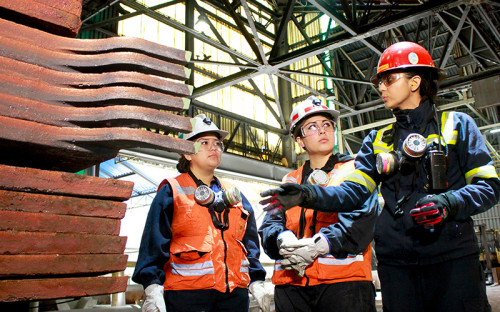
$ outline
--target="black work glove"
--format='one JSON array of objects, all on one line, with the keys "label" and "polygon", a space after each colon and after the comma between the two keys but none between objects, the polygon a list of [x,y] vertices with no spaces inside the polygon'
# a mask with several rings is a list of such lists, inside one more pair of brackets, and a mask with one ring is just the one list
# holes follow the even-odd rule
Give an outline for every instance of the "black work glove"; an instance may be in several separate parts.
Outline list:
[{"label": "black work glove", "polygon": [[293,207],[298,206],[309,208],[313,206],[317,198],[317,194],[312,185],[303,185],[292,183],[284,183],[279,188],[266,190],[259,195],[262,197],[271,196],[259,202],[266,207],[262,208],[266,211],[275,210],[273,213],[283,212]]},{"label": "black work glove", "polygon": [[425,228],[431,229],[440,224],[447,218],[452,218],[456,215],[458,208],[456,197],[449,192],[436,195],[430,195],[421,199],[416,203],[416,207],[409,212],[411,216],[417,224],[424,225]]}]

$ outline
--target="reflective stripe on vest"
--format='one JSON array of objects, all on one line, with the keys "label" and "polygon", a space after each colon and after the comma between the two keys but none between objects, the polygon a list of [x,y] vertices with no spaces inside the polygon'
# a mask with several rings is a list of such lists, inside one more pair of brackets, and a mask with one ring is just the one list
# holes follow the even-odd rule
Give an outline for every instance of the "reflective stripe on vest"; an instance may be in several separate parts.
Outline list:
[{"label": "reflective stripe on vest", "polygon": [[190,264],[182,264],[170,263],[172,270],[172,274],[184,276],[200,276],[210,274],[214,274],[214,269],[212,261],[206,261],[206,262]]},{"label": "reflective stripe on vest", "polygon": [[[229,211],[229,228],[222,234],[213,224],[212,220],[207,208],[196,203],[194,196],[197,185],[189,175],[185,173],[173,178],[167,179],[171,187],[174,205],[171,228],[172,238],[169,249],[170,257],[164,267],[166,276],[164,285],[166,290],[214,289],[221,292],[231,291],[238,287],[247,288],[250,281],[249,272],[249,262],[246,256],[245,246],[241,243],[246,230],[249,214],[243,207],[242,203],[234,204]],[[230,183],[220,180],[222,189],[228,189],[232,187]]]},{"label": "reflective stripe on vest", "polygon": [[357,261],[361,261],[360,262],[364,261],[364,256],[361,254],[348,256],[347,258],[336,258],[329,254],[318,258],[318,262],[322,264],[329,265],[348,265],[353,263]]},{"label": "reflective stripe on vest", "polygon": [[241,260],[241,263],[240,272],[248,273],[249,271],[249,263],[250,265],[249,261],[245,260]]},{"label": "reflective stripe on vest", "polygon": [[282,182],[284,183],[289,182],[298,184],[298,182],[297,178],[296,178],[292,176],[285,176],[285,177]]},{"label": "reflective stripe on vest", "polygon": [[[351,264],[357,261],[360,262],[364,261],[364,257],[363,254],[353,255],[349,256],[346,258],[336,258],[332,255],[330,254],[326,254],[328,255],[321,256],[317,258],[317,260],[320,264],[329,265],[339,265],[343,266]],[[277,260],[274,266],[274,270],[277,271],[284,270],[283,265],[282,267],[281,262],[282,260]]]},{"label": "reflective stripe on vest", "polygon": [[[275,262],[272,280],[275,285],[289,285],[312,286],[322,284],[328,284],[340,282],[357,281],[367,281],[372,280],[371,273],[371,243],[364,252],[358,255],[353,255],[344,259],[337,259],[330,255],[321,256],[314,260],[306,269],[304,277],[298,277],[294,270],[286,270],[281,264],[281,260],[276,260]],[[338,213],[328,213],[316,212],[316,228],[312,230],[314,212],[307,208],[305,213],[304,238],[310,237],[322,228],[338,222]],[[337,163],[329,173],[329,186],[340,185],[344,180],[354,169],[354,159],[343,163]],[[286,228],[293,231],[297,235],[299,230],[300,224],[301,207],[294,207],[285,212],[286,218]],[[302,176],[304,165],[302,167],[290,173],[283,178],[283,182],[302,181]]]},{"label": "reflective stripe on vest", "polygon": [[187,195],[194,195],[196,188],[190,186],[188,187],[183,187],[179,185],[176,185],[176,189],[177,193]]}]

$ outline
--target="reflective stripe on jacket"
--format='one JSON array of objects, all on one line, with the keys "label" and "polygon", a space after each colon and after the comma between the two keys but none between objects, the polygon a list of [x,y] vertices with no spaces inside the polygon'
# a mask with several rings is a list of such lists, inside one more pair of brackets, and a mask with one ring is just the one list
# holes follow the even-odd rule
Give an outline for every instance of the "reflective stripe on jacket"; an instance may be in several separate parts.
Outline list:
[{"label": "reflective stripe on jacket", "polygon": [[[455,112],[442,112],[440,122],[442,135],[441,142],[444,146],[449,145],[456,145],[457,143],[458,132],[455,127]],[[465,173],[465,177],[467,184],[471,183],[473,178],[481,178],[486,179],[498,177],[494,166],[490,165],[485,165],[472,169]],[[393,144],[387,144],[382,141],[385,132],[392,129],[393,125],[392,124],[377,131],[376,137],[373,143],[374,154],[390,152],[394,150]],[[431,134],[426,139],[427,145],[438,142],[438,134]]]},{"label": "reflective stripe on jacket", "polygon": [[[231,291],[237,287],[247,288],[250,281],[249,273],[249,262],[246,256],[246,251],[242,241],[245,233],[249,214],[243,207],[240,202],[229,209],[229,229],[222,231],[214,226],[208,208],[195,203],[194,195],[197,185],[186,172],[175,178],[167,179],[172,188],[174,203],[174,209],[171,228],[172,238],[170,245],[170,257],[165,266],[166,280],[164,285],[166,290],[214,289],[222,292]],[[233,186],[221,180],[223,190]]]},{"label": "reflective stripe on jacket", "polygon": [[[298,276],[294,270],[286,270],[281,267],[281,260],[277,260],[275,264],[272,280],[275,285],[290,284],[304,286],[312,286],[320,284],[324,284],[351,281],[357,281],[372,280],[371,271],[371,243],[365,251],[356,255],[350,255],[345,258],[336,258],[330,254],[318,257],[307,269],[304,277]],[[315,221],[313,209],[305,209],[304,238],[311,237],[321,229],[338,222],[338,214],[317,212]],[[347,174],[354,170],[354,159],[346,162],[338,162],[329,173],[329,181],[328,186],[340,185],[344,180]],[[286,228],[293,231],[298,238],[302,207],[294,207],[286,211]],[[302,173],[304,166],[288,174],[283,178],[283,182],[289,182],[300,183],[302,180]],[[373,229],[367,229],[368,232]]]}]

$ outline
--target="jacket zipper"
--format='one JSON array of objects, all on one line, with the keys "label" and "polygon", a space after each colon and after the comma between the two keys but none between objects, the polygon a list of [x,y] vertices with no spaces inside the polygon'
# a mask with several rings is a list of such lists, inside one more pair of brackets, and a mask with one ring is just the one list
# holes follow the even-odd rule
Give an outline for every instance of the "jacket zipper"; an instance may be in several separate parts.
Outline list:
[{"label": "jacket zipper", "polygon": [[224,239],[224,233],[221,229],[221,237],[224,243],[224,258],[225,274],[226,292],[227,293],[231,292],[230,291],[229,283],[228,279],[228,275],[227,256],[227,244]]}]

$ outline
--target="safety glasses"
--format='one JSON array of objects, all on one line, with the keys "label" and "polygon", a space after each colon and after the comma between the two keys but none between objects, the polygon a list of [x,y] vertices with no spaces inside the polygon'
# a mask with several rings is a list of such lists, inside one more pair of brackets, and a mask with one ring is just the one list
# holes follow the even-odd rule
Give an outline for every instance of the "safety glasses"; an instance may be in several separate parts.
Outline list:
[{"label": "safety glasses", "polygon": [[326,120],[322,121],[318,121],[310,122],[302,126],[301,129],[302,137],[305,137],[315,135],[319,133],[333,132],[335,130],[336,124],[334,121],[330,120]]},{"label": "safety glasses", "polygon": [[224,150],[224,146],[223,142],[219,140],[209,139],[200,139],[195,141],[201,144],[200,145],[199,151],[207,151],[214,150],[220,152],[222,152]]},{"label": "safety glasses", "polygon": [[380,87],[382,84],[386,87],[388,87],[393,84],[399,79],[408,76],[404,73],[392,73],[390,74],[382,75],[379,79],[376,84],[376,86]]}]

